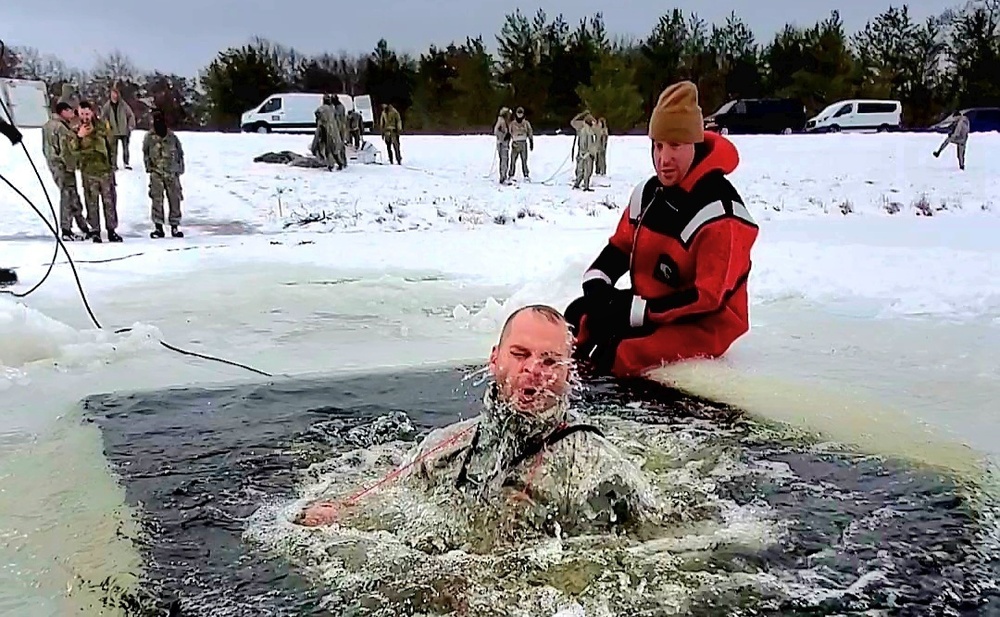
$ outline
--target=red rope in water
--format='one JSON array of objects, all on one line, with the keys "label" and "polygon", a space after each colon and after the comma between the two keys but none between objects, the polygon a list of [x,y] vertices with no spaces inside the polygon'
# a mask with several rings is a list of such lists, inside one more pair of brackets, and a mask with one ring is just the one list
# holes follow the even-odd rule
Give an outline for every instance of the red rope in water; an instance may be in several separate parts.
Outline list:
[{"label": "red rope in water", "polygon": [[455,443],[460,439],[475,429],[477,425],[473,425],[461,431],[422,454],[409,463],[398,468],[389,473],[369,487],[362,489],[340,502],[345,505],[354,505],[359,499],[385,485],[395,480],[408,470],[422,462],[435,453],[440,451]]}]

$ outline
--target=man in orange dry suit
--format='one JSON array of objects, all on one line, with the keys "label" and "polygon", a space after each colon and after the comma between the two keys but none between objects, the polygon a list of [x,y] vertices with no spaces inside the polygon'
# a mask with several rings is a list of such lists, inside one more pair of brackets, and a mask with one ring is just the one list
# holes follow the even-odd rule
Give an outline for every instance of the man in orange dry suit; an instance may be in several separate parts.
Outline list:
[{"label": "man in orange dry suit", "polygon": [[[566,315],[576,329],[578,359],[589,361],[594,371],[623,377],[635,376],[662,364],[691,358],[722,356],[733,342],[749,330],[747,281],[751,266],[751,250],[759,231],[738,193],[725,176],[737,167],[739,159],[735,146],[723,136],[705,132],[695,84],[682,81],[663,90],[650,118],[648,133],[652,141],[652,157],[656,175],[634,188],[630,202],[609,242],[584,275],[583,294],[567,308]],[[633,289],[615,289],[616,280],[629,271]]]}]

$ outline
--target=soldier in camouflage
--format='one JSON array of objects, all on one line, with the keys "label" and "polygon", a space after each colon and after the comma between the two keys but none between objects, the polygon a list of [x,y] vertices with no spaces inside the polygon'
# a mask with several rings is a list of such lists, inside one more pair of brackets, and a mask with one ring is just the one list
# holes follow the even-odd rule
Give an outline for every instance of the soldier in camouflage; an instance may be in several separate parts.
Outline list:
[{"label": "soldier in camouflage", "polygon": [[115,232],[118,225],[117,198],[114,173],[110,152],[111,131],[107,121],[97,119],[92,106],[88,101],[81,101],[78,111],[80,122],[75,139],[69,140],[70,150],[76,158],[81,175],[87,211],[87,220],[90,230],[88,237],[97,243],[102,242],[100,230],[101,226],[101,205],[103,205],[105,227],[109,242],[121,242],[123,238]]},{"label": "soldier in camouflage", "polygon": [[598,119],[596,127],[597,140],[598,144],[598,149],[595,162],[595,174],[601,176],[605,176],[607,172],[607,167],[606,163],[607,155],[607,148],[609,136],[609,132],[605,118],[602,117]]},{"label": "soldier in camouflage", "polygon": [[515,112],[515,119],[509,123],[512,142],[511,146],[512,154],[508,176],[513,179],[517,162],[520,158],[522,171],[525,180],[530,180],[528,165],[528,151],[533,149],[533,133],[531,123],[526,119],[523,107],[518,107]]},{"label": "soldier in camouflage", "polygon": [[[568,397],[573,338],[562,314],[550,307],[539,305],[519,309],[508,319],[490,356],[489,368],[493,381],[486,393],[481,415],[432,431],[408,456],[399,479],[425,491],[454,491],[460,504],[464,497],[477,504],[519,502],[539,513],[541,522],[554,516],[562,529],[628,526],[656,518],[661,514],[657,492],[638,467],[611,443],[600,430],[570,408]],[[334,523],[349,505],[321,501],[308,506],[297,521],[309,527]]]},{"label": "soldier in camouflage", "polygon": [[316,132],[314,137],[312,150],[315,156],[327,166],[328,170],[333,170],[335,165],[338,169],[343,169],[338,160],[338,142],[342,144],[340,128],[337,123],[333,107],[331,95],[324,95],[322,105],[318,107],[315,113],[317,125]]},{"label": "soldier in camouflage", "polygon": [[589,184],[593,173],[595,160],[598,153],[598,138],[594,127],[596,121],[589,111],[583,111],[572,119],[571,125],[576,131],[576,145],[577,149],[576,168],[576,174],[573,189],[581,189],[585,191],[593,191]]},{"label": "soldier in camouflage", "polygon": [[151,214],[154,230],[150,233],[150,237],[156,239],[165,237],[163,201],[165,193],[169,206],[167,220],[171,229],[171,237],[180,238],[185,235],[179,229],[182,216],[181,209],[181,202],[183,198],[180,177],[185,172],[184,154],[180,140],[167,126],[164,114],[158,110],[153,113],[153,130],[145,136],[142,147],[145,167],[149,177],[149,195],[152,201]]},{"label": "soldier in camouflage", "polygon": [[357,109],[352,109],[348,115],[348,119],[349,139],[352,146],[357,150],[361,148],[363,125],[363,117]]},{"label": "soldier in camouflage", "polygon": [[401,165],[400,136],[403,129],[401,117],[398,111],[390,104],[383,104],[379,124],[387,148],[390,164],[394,162]]},{"label": "soldier in camouflage", "polygon": [[494,135],[496,139],[496,146],[499,159],[499,180],[501,184],[507,184],[512,170],[512,166],[509,161],[511,144],[511,133],[510,126],[511,116],[509,108],[502,107],[498,115],[494,128]]},{"label": "soldier in camouflage", "polygon": [[78,192],[76,174],[76,165],[70,149],[70,141],[76,138],[70,126],[71,120],[76,117],[76,111],[66,102],[59,102],[56,107],[56,112],[43,127],[43,152],[54,181],[60,192],[60,218],[61,236],[64,241],[72,241],[79,240],[83,237],[73,233],[72,225],[74,221],[85,237],[91,232],[83,213],[83,209]]},{"label": "soldier in camouflage", "polygon": [[80,103],[80,98],[73,85],[65,82],[61,87],[61,93],[57,103],[65,103],[69,105],[74,112],[74,116],[70,124],[74,130],[79,122],[79,118],[76,114]]},{"label": "soldier in camouflage", "polygon": [[109,122],[111,133],[111,155],[113,166],[117,171],[118,149],[118,143],[122,144],[123,162],[125,169],[132,169],[130,165],[129,141],[131,132],[136,127],[136,119],[133,111],[129,105],[120,99],[120,94],[118,88],[113,88],[110,93],[110,100],[102,107],[101,117]]},{"label": "soldier in camouflage", "polygon": [[332,99],[334,118],[336,122],[336,127],[339,134],[339,138],[336,148],[336,160],[339,169],[344,169],[347,165],[346,144],[349,138],[349,133],[347,115],[346,109],[339,96],[333,94]]}]

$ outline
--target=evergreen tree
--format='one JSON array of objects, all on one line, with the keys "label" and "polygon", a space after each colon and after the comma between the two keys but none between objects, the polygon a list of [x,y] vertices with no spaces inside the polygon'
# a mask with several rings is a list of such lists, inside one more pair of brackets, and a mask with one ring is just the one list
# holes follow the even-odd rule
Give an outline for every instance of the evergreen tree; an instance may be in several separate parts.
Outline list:
[{"label": "evergreen tree", "polygon": [[626,132],[634,127],[643,119],[643,97],[635,84],[635,69],[628,66],[626,58],[622,54],[604,53],[595,64],[590,85],[580,85],[577,90],[579,97],[587,108],[597,117],[605,117],[611,130]]}]

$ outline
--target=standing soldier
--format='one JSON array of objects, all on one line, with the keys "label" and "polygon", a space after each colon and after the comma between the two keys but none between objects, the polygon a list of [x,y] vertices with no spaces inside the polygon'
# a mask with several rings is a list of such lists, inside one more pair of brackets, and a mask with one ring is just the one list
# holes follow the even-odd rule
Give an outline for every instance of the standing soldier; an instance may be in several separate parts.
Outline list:
[{"label": "standing soldier", "polygon": [[150,233],[150,237],[156,239],[165,237],[163,202],[165,193],[169,206],[167,221],[171,228],[171,235],[175,238],[181,238],[185,236],[179,229],[182,216],[181,211],[181,202],[183,198],[180,177],[185,172],[184,155],[181,143],[174,132],[168,129],[163,112],[158,110],[153,112],[153,131],[146,134],[142,146],[145,167],[149,177],[149,195],[152,201],[151,214],[154,230]]},{"label": "standing soldier", "polygon": [[356,150],[360,150],[363,127],[363,119],[360,113],[357,109],[352,109],[348,116],[348,122],[350,142]]},{"label": "standing soldier", "polygon": [[67,103],[74,112],[74,118],[71,122],[71,128],[74,128],[78,121],[75,115],[80,103],[79,97],[72,84],[64,83],[61,87],[61,94],[58,100],[58,103]]},{"label": "standing soldier", "polygon": [[938,149],[934,152],[934,156],[938,157],[949,144],[954,143],[956,146],[958,160],[961,171],[965,169],[965,156],[968,138],[970,130],[970,123],[968,117],[960,113],[950,132]]},{"label": "standing soldier", "polygon": [[510,159],[511,136],[510,129],[510,110],[506,107],[502,107],[499,112],[496,123],[494,127],[494,133],[496,140],[496,146],[499,159],[499,175],[501,184],[508,184],[508,176],[511,170]]},{"label": "standing soldier", "polygon": [[598,143],[598,150],[595,165],[595,174],[601,176],[605,176],[607,172],[606,160],[609,135],[606,119],[602,117],[598,119],[596,130]]},{"label": "standing soldier", "polygon": [[395,162],[401,165],[400,141],[400,135],[402,131],[402,123],[400,114],[391,104],[387,105],[383,104],[379,123],[387,149],[389,156],[390,163],[394,162],[393,154],[395,153]]},{"label": "standing soldier", "polygon": [[336,157],[338,169],[343,169],[347,166],[346,147],[346,143],[349,138],[349,132],[347,124],[347,116],[346,109],[338,95],[331,95],[333,113],[336,124],[336,130],[339,135],[336,145]]},{"label": "standing soldier", "polygon": [[578,189],[582,187],[584,191],[593,191],[590,187],[590,181],[594,168],[594,164],[598,149],[597,137],[594,126],[596,121],[589,111],[584,111],[574,117],[570,124],[576,131],[577,158],[576,163],[576,175],[573,188]]},{"label": "standing soldier", "polygon": [[68,102],[59,102],[56,106],[56,112],[43,127],[43,152],[54,181],[60,192],[60,216],[61,236],[64,241],[82,240],[82,236],[75,235],[72,230],[74,220],[84,236],[89,235],[90,229],[83,214],[83,207],[80,200],[76,178],[76,165],[70,150],[70,141],[76,139],[69,122],[77,115]]},{"label": "standing soldier", "polygon": [[136,124],[136,119],[133,111],[129,105],[121,100],[119,91],[116,86],[110,93],[110,100],[102,107],[101,117],[109,122],[111,133],[111,156],[113,167],[117,171],[118,145],[120,141],[123,149],[123,161],[125,169],[130,169],[129,142],[130,135]]},{"label": "standing soldier", "polygon": [[88,101],[81,101],[79,108],[80,125],[77,130],[77,138],[69,141],[72,151],[77,159],[82,180],[87,212],[87,220],[90,231],[88,235],[96,244],[101,242],[101,216],[100,206],[102,203],[108,239],[111,242],[121,242],[122,238],[115,232],[118,225],[116,192],[114,174],[110,152],[110,128],[107,121],[96,119],[93,108]]},{"label": "standing soldier", "polygon": [[324,95],[322,104],[315,111],[317,126],[312,149],[315,156],[327,165],[328,170],[333,170],[335,164],[339,169],[343,169],[339,162],[337,143],[341,140],[341,134],[338,126],[333,108],[331,95]]},{"label": "standing soldier", "polygon": [[533,150],[533,133],[531,124],[525,117],[525,113],[523,107],[517,107],[515,114],[515,118],[510,124],[510,131],[512,139],[512,158],[510,162],[509,175],[510,179],[514,177],[516,164],[520,157],[521,162],[522,172],[525,180],[530,180],[527,160],[529,150]]}]

